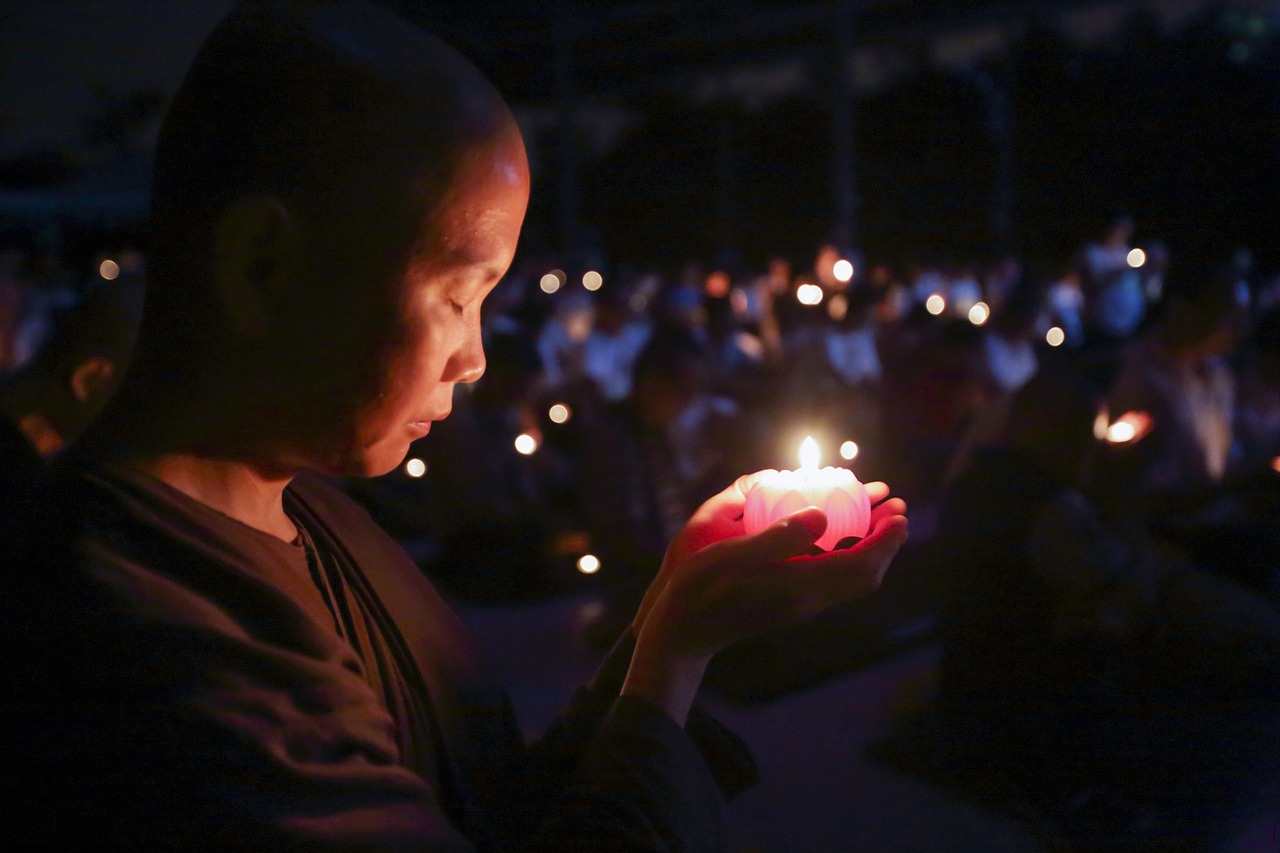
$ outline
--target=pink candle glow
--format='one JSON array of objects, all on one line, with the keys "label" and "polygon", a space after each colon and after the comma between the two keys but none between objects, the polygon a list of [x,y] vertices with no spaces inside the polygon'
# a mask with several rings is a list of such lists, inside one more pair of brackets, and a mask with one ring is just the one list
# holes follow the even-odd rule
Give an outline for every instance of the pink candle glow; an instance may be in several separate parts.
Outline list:
[{"label": "pink candle glow", "polygon": [[746,498],[744,524],[748,534],[758,532],[778,520],[808,506],[818,506],[828,518],[828,528],[815,544],[823,550],[830,550],[845,537],[865,537],[870,524],[870,500],[863,485],[849,469],[828,467],[819,469],[819,447],[811,436],[800,445],[800,469],[793,471],[781,471],[764,475],[751,489]]}]

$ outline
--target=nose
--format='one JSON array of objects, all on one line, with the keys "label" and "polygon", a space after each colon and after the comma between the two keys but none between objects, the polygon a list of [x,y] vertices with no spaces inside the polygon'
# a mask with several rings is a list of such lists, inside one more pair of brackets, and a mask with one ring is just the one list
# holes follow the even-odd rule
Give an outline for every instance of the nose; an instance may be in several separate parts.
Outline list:
[{"label": "nose", "polygon": [[479,323],[474,323],[469,330],[466,339],[453,356],[449,379],[455,382],[464,383],[470,383],[480,379],[486,369],[486,362]]}]

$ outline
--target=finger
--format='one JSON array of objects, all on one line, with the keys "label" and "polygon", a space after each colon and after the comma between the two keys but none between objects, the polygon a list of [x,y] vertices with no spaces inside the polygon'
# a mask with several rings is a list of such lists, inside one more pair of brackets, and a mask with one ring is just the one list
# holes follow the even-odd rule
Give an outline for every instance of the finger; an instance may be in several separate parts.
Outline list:
[{"label": "finger", "polygon": [[873,528],[876,521],[881,518],[896,515],[906,515],[906,502],[899,498],[891,498],[873,507],[871,515],[871,521]]},{"label": "finger", "polygon": [[696,512],[694,518],[704,523],[713,519],[722,518],[732,519],[741,515],[747,493],[750,489],[750,485],[743,486],[745,481],[755,482],[750,479],[758,475],[746,475],[740,477],[732,484],[703,503]]},{"label": "finger", "polygon": [[743,551],[743,557],[757,564],[773,564],[807,552],[826,530],[827,518],[819,508],[810,506],[800,510],[776,522],[755,535],[733,540]]},{"label": "finger", "polygon": [[869,500],[873,506],[879,502],[884,500],[890,493],[890,489],[888,485],[881,481],[874,481],[863,484],[867,492]]},{"label": "finger", "polygon": [[820,554],[807,554],[793,558],[792,562],[815,562],[833,566],[838,563],[854,563],[886,553],[891,557],[906,539],[908,530],[908,520],[903,515],[884,515],[874,519],[872,528],[868,535],[851,547],[846,549],[824,552]]}]

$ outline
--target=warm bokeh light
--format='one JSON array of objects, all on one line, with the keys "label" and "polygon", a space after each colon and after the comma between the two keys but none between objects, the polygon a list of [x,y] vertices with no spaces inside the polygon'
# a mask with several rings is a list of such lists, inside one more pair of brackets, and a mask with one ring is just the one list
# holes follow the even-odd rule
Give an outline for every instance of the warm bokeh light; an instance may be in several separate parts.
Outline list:
[{"label": "warm bokeh light", "polygon": [[1275,472],[1280,473],[1280,456],[1276,456],[1272,461],[1272,467]]},{"label": "warm bokeh light", "polygon": [[1106,431],[1106,440],[1113,444],[1124,444],[1140,441],[1150,432],[1152,425],[1152,419],[1148,413],[1139,411],[1128,411],[1108,427]]},{"label": "warm bokeh light", "polygon": [[101,278],[108,281],[114,280],[120,275],[120,266],[116,261],[109,259],[104,259],[99,266],[98,271]]},{"label": "warm bokeh light", "polygon": [[840,456],[847,461],[851,461],[857,457],[859,450],[857,443],[851,440],[844,441],[840,448]]},{"label": "warm bokeh light", "polygon": [[838,322],[843,320],[847,316],[848,310],[848,299],[842,294],[835,294],[828,302],[828,314],[831,319]]},{"label": "warm bokeh light", "polygon": [[589,291],[596,291],[600,289],[603,283],[603,278],[601,274],[594,270],[585,272],[582,279],[583,287]]},{"label": "warm bokeh light", "polygon": [[971,323],[976,326],[984,325],[990,317],[990,311],[989,307],[985,302],[979,301],[970,308],[968,314],[968,318]]},{"label": "warm bokeh light", "polygon": [[584,574],[595,574],[600,568],[601,564],[599,559],[591,554],[584,554],[577,562],[577,567],[580,572]]},{"label": "warm bokeh light", "polygon": [[566,404],[558,403],[551,406],[548,412],[548,416],[551,421],[557,424],[562,424],[567,422],[571,416],[571,410]]},{"label": "warm bokeh light", "polygon": [[1126,421],[1117,421],[1108,427],[1106,433],[1106,440],[1112,443],[1126,443],[1132,440],[1135,436],[1137,431],[1134,425]]},{"label": "warm bokeh light", "polygon": [[560,278],[554,272],[550,272],[541,277],[540,283],[540,287],[543,292],[548,294],[552,294],[558,291],[561,285]]},{"label": "warm bokeh light", "polygon": [[538,444],[537,439],[533,436],[526,433],[522,433],[516,437],[514,444],[516,451],[523,455],[532,455],[538,448]]},{"label": "warm bokeh light", "polygon": [[416,478],[420,478],[425,475],[427,469],[427,465],[422,459],[416,458],[411,458],[406,461],[404,468],[405,472],[409,477]]},{"label": "warm bokeh light", "polygon": [[1134,248],[1128,252],[1127,259],[1128,265],[1132,268],[1140,268],[1146,263],[1146,254],[1141,248]]},{"label": "warm bokeh light", "polygon": [[729,298],[731,307],[736,316],[744,316],[748,314],[750,310],[750,298],[747,292],[740,288],[734,288],[730,294]]},{"label": "warm bokeh light", "polygon": [[1105,406],[1100,406],[1093,425],[1093,431],[1095,439],[1099,441],[1105,440],[1110,422],[1109,414]]},{"label": "warm bokeh light", "polygon": [[832,274],[837,281],[847,283],[853,278],[854,272],[854,268],[852,263],[845,259],[839,259],[833,266]]},{"label": "warm bokeh light", "polygon": [[817,285],[809,283],[798,285],[796,292],[796,299],[800,304],[808,306],[815,306],[821,303],[823,299],[823,291],[821,287]]},{"label": "warm bokeh light", "polygon": [[710,297],[716,299],[720,299],[724,298],[729,294],[730,286],[730,280],[728,275],[722,271],[714,271],[707,276],[704,286],[706,294]]},{"label": "warm bokeh light", "polygon": [[1048,345],[1052,347],[1057,347],[1062,345],[1065,341],[1065,333],[1062,328],[1055,326],[1047,331],[1045,338]]},{"label": "warm bokeh light", "polygon": [[926,310],[932,315],[937,316],[942,314],[946,308],[946,301],[942,295],[936,293],[929,296],[925,303]]},{"label": "warm bokeh light", "polygon": [[820,461],[820,449],[815,439],[811,436],[807,436],[802,442],[799,448],[798,455],[801,469],[818,469]]}]

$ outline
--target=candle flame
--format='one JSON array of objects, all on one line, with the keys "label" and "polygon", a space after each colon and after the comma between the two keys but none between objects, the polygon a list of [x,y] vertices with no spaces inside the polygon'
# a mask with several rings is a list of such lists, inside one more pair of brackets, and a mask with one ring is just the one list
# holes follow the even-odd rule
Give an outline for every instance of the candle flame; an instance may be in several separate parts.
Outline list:
[{"label": "candle flame", "polygon": [[799,450],[799,460],[801,469],[818,469],[820,460],[820,447],[812,436],[807,436],[801,444]]}]

